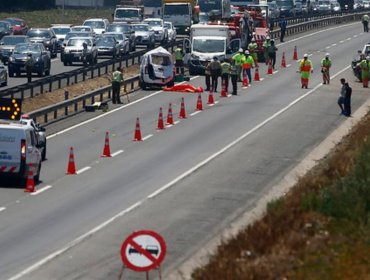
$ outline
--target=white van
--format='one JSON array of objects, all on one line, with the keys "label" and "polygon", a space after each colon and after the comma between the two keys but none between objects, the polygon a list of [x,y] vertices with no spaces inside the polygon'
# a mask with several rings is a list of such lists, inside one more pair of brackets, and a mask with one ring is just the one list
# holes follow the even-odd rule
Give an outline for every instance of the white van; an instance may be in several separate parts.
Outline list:
[{"label": "white van", "polygon": [[100,18],[91,18],[93,19],[88,19],[84,21],[83,25],[92,27],[92,28],[96,35],[97,34],[101,34],[105,32],[109,24],[109,23],[108,19]]},{"label": "white van", "polygon": [[28,178],[27,177],[30,165],[32,163],[32,169],[35,181],[39,181],[42,158],[41,153],[39,149],[39,145],[35,131],[32,126],[16,123],[9,121],[0,120],[0,176],[13,176],[22,179]]}]

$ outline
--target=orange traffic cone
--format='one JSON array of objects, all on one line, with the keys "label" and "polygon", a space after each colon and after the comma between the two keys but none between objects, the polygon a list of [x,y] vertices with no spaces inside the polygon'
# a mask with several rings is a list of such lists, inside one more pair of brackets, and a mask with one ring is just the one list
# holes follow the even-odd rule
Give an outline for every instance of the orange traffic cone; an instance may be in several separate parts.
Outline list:
[{"label": "orange traffic cone", "polygon": [[214,104],[213,89],[211,85],[208,97],[208,104]]},{"label": "orange traffic cone", "polygon": [[74,158],[73,147],[70,147],[70,152],[68,165],[66,174],[68,175],[72,175],[76,174],[76,171]]},{"label": "orange traffic cone", "polygon": [[298,57],[297,48],[295,45],[294,47],[293,60],[298,60]]},{"label": "orange traffic cone", "polygon": [[271,61],[268,62],[268,67],[267,74],[269,75],[273,74],[273,71]]},{"label": "orange traffic cone", "polygon": [[185,107],[184,99],[182,96],[181,107],[179,115],[179,118],[185,119],[186,118],[186,114]]},{"label": "orange traffic cone", "polygon": [[102,153],[101,157],[111,157],[110,147],[109,140],[109,133],[107,130],[105,138],[105,143],[103,151],[103,155]]},{"label": "orange traffic cone", "polygon": [[255,70],[254,81],[260,81],[259,71],[259,67],[256,67]]},{"label": "orange traffic cone", "polygon": [[173,125],[174,123],[173,119],[172,106],[170,102],[169,105],[167,117],[167,121],[165,122],[169,125]]},{"label": "orange traffic cone", "polygon": [[35,192],[35,186],[34,177],[32,169],[32,163],[30,163],[29,166],[28,174],[26,184],[24,191],[24,192],[28,192],[30,193]]},{"label": "orange traffic cone", "polygon": [[141,131],[140,129],[140,125],[139,118],[137,118],[136,121],[136,126],[134,136],[134,141],[142,141]]},{"label": "orange traffic cone", "polygon": [[158,122],[157,128],[158,130],[162,130],[165,129],[163,118],[162,107],[160,107]]},{"label": "orange traffic cone", "polygon": [[200,94],[199,92],[196,106],[196,110],[198,111],[202,111],[203,110],[203,106],[202,101],[201,92]]},{"label": "orange traffic cone", "polygon": [[283,68],[287,68],[286,67],[285,52],[284,53],[283,51],[282,58],[281,67]]},{"label": "orange traffic cone", "polygon": [[249,83],[246,72],[244,70],[243,73],[243,82],[242,83],[243,87],[248,87],[249,85]]},{"label": "orange traffic cone", "polygon": [[222,87],[220,96],[223,97],[227,97],[227,94],[226,87],[224,79],[222,79],[221,84]]}]

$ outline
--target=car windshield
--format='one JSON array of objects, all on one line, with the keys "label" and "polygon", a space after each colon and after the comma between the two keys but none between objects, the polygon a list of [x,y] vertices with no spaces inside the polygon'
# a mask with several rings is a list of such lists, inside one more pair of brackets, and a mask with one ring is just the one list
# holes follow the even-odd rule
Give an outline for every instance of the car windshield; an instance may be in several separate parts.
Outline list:
[{"label": "car windshield", "polygon": [[161,21],[149,20],[144,22],[146,23],[150,26],[161,26],[161,24],[162,26]]},{"label": "car windshield", "polygon": [[221,10],[221,1],[217,0],[199,0],[198,3],[199,6],[201,11],[205,12],[209,12],[213,10]]},{"label": "car windshield", "polygon": [[125,40],[125,35],[124,35],[121,33],[115,33],[117,34],[112,34],[113,37],[114,35],[114,37],[117,41],[121,41]]},{"label": "car windshield", "polygon": [[193,41],[193,51],[197,52],[206,53],[215,53],[224,52],[225,50],[225,40],[205,39],[199,39],[195,38]]},{"label": "car windshield", "polygon": [[164,23],[164,27],[169,28],[167,29],[172,29],[171,24],[172,23]]},{"label": "car windshield", "polygon": [[54,27],[52,28],[54,32],[54,33],[60,35],[64,35],[71,31],[71,28],[58,27]]},{"label": "car windshield", "polygon": [[107,32],[126,32],[130,31],[130,26],[126,24],[127,25],[109,24],[107,28]]},{"label": "car windshield", "polygon": [[14,50],[15,55],[16,54],[34,53],[41,53],[40,46],[36,44],[17,44]]},{"label": "car windshield", "polygon": [[179,5],[165,5],[164,8],[164,14],[167,15],[185,15],[189,13],[189,6],[186,4],[182,5],[178,4]]},{"label": "car windshield", "polygon": [[89,26],[93,28],[94,30],[94,28],[103,29],[104,27],[104,22],[102,21],[85,21],[83,25]]},{"label": "car windshield", "polygon": [[110,36],[108,37],[103,37],[97,38],[96,43],[97,46],[111,46],[115,44],[114,38]]},{"label": "car windshield", "polygon": [[22,25],[23,22],[20,20],[18,20],[13,18],[9,18],[5,20],[11,23],[11,25]]},{"label": "car windshield", "polygon": [[168,66],[171,65],[171,61],[170,57],[166,56],[156,55],[151,55],[151,62],[156,65]]},{"label": "car windshield", "polygon": [[116,9],[115,17],[118,18],[132,18],[139,17],[139,13],[138,10],[124,9],[118,9],[117,11]]},{"label": "car windshield", "polygon": [[5,29],[9,28],[9,23],[4,22],[0,22],[0,29]]},{"label": "car windshield", "polygon": [[22,43],[26,41],[26,37],[20,36],[6,36],[2,38],[0,42],[1,45],[15,45],[19,43]]},{"label": "car windshield", "polygon": [[67,33],[66,37],[65,38],[65,40],[67,40],[70,38],[77,37],[90,37],[91,35],[90,33],[82,32],[78,32],[74,33],[71,32]]},{"label": "car windshield", "polygon": [[135,31],[147,31],[149,30],[149,26],[147,25],[132,25],[132,27],[134,30]]},{"label": "car windshield", "polygon": [[88,45],[86,46],[91,46],[91,40],[78,38],[73,38],[69,40],[68,39],[67,46],[71,46],[82,47],[82,46],[84,42]]},{"label": "car windshield", "polygon": [[50,38],[51,36],[51,34],[47,31],[35,31],[37,30],[33,31],[32,30],[27,33],[27,36],[31,38],[35,37],[44,38]]},{"label": "car windshield", "polygon": [[72,27],[72,31],[91,31],[91,27],[90,26],[86,26],[86,27],[81,26],[79,27]]},{"label": "car windshield", "polygon": [[161,7],[162,5],[162,1],[160,0],[144,0],[143,3],[144,7]]}]

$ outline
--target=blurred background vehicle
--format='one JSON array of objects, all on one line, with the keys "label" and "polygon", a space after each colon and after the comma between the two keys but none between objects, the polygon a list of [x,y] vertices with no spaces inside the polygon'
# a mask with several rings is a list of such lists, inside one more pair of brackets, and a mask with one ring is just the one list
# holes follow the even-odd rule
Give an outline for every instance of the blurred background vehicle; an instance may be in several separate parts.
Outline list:
[{"label": "blurred background vehicle", "polygon": [[6,21],[0,21],[0,40],[3,37],[7,35],[11,35],[13,34],[13,30],[10,23]]},{"label": "blurred background vehicle", "polygon": [[107,31],[107,26],[108,28],[109,23],[108,19],[100,18],[94,18],[92,19],[88,19],[84,21],[83,25],[92,27],[95,34],[101,34]]},{"label": "blurred background vehicle", "polygon": [[9,18],[6,18],[5,21],[9,22],[11,25],[13,32],[14,35],[26,35],[26,34],[28,31],[28,26],[26,22],[22,19],[13,17]]},{"label": "blurred background vehicle", "polygon": [[61,51],[63,44],[65,38],[68,33],[71,32],[71,25],[69,24],[52,24],[52,25],[51,29],[53,30],[55,35],[57,39],[57,51]]},{"label": "blurred background vehicle", "polygon": [[154,48],[155,44],[155,40],[154,31],[150,28],[148,24],[145,24],[142,23],[138,24],[132,24],[132,27],[135,33],[137,45],[146,45],[148,49],[149,48]]},{"label": "blurred background vehicle", "polygon": [[28,37],[24,35],[11,35],[9,36],[4,36],[0,41],[0,58],[3,63],[6,64],[16,45],[16,44],[21,43],[29,43],[30,41]]},{"label": "blurred background vehicle", "polygon": [[177,33],[175,28],[172,23],[173,22],[164,22],[165,29],[166,27],[168,31],[168,40],[171,41],[175,41],[176,39]]},{"label": "blurred background vehicle", "polygon": [[0,63],[0,86],[7,86],[8,82],[8,73],[6,68],[4,64]]},{"label": "blurred background vehicle", "polygon": [[130,24],[123,22],[113,22],[107,26],[107,28],[106,32],[123,32],[128,39],[129,41],[130,51],[135,51],[136,49],[136,39],[135,32]]},{"label": "blurred background vehicle", "polygon": [[109,56],[113,58],[115,58],[120,55],[119,54],[118,43],[115,38],[114,36],[110,35],[101,34],[96,37],[96,45],[98,53],[98,57],[104,57]]},{"label": "blurred background vehicle", "polygon": [[117,43],[117,47],[119,51],[119,55],[122,56],[126,54],[129,54],[130,50],[129,45],[129,39],[121,32],[106,32],[105,35],[109,35],[114,37],[116,39]]},{"label": "blurred background vehicle", "polygon": [[53,30],[49,28],[30,28],[26,35],[30,38],[28,39],[33,43],[42,43],[45,47],[50,53],[52,58],[57,57],[57,48],[58,43],[57,42],[57,38]]}]

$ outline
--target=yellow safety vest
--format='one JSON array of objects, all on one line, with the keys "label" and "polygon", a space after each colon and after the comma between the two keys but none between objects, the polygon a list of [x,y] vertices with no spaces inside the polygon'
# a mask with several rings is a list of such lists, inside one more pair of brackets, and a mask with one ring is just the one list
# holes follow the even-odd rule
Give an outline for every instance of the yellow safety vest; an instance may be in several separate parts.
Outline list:
[{"label": "yellow safety vest", "polygon": [[112,80],[114,82],[122,82],[123,78],[122,80],[122,73],[119,71],[115,71],[114,73],[113,71]]}]

